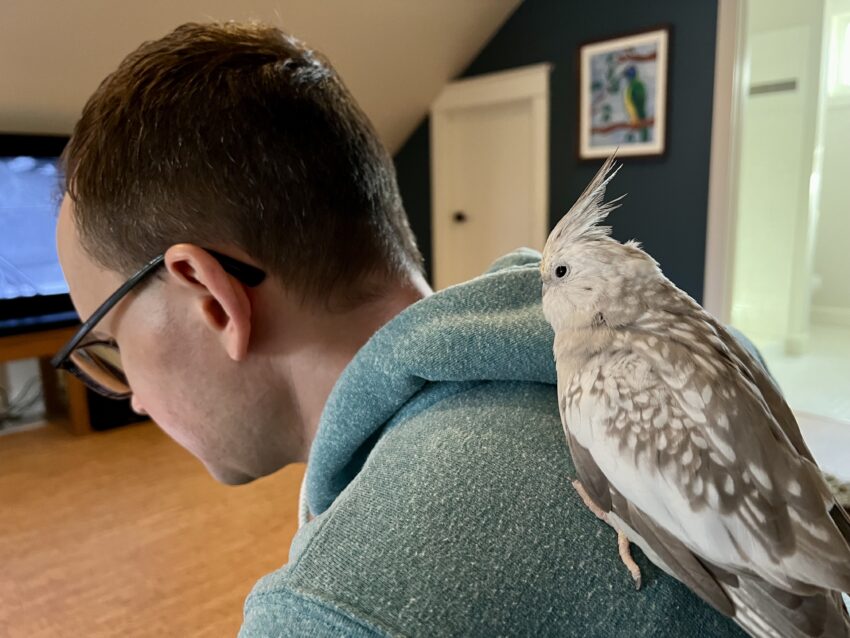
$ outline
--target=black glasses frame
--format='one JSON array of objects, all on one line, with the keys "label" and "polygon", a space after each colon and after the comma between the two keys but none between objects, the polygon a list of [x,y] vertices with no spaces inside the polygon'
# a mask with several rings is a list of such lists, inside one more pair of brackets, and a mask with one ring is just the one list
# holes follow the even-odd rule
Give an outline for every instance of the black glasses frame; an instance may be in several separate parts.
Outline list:
[{"label": "black glasses frame", "polygon": [[[100,386],[87,376],[80,372],[70,359],[72,353],[99,322],[114,306],[136,286],[164,264],[165,254],[163,253],[152,259],[108,297],[81,326],[71,339],[67,343],[51,360],[51,365],[57,369],[63,369],[84,381],[89,387],[101,394],[110,398],[126,398],[130,394],[117,394]],[[203,249],[219,263],[226,272],[247,286],[256,287],[266,279],[266,273],[257,267],[244,263],[228,256],[209,249]],[[94,341],[84,345],[94,345],[100,343],[115,343],[110,341]]]}]

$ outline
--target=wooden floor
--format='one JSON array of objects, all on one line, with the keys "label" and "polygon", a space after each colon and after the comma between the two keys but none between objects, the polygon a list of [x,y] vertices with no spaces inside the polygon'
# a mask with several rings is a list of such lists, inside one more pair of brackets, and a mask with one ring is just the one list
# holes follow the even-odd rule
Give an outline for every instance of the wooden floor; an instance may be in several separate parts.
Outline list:
[{"label": "wooden floor", "polygon": [[297,522],[297,497],[304,466],[291,466],[275,475],[246,486],[228,487],[214,482],[202,465],[150,423],[76,437],[54,426],[0,436],[0,637],[9,638],[197,636],[217,638],[236,635],[241,622],[243,600],[257,579],[285,563]]}]

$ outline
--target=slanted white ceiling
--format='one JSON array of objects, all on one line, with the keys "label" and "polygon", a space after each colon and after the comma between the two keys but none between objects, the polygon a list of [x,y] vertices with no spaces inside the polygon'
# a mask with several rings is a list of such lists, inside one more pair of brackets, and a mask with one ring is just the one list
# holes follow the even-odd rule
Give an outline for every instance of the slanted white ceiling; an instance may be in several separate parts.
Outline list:
[{"label": "slanted white ceiling", "polygon": [[87,97],[126,54],[144,41],[160,37],[178,25],[190,21],[254,19],[269,22],[293,34],[327,55],[376,127],[386,146],[394,153],[421,120],[445,83],[460,73],[521,2],[519,0],[1,0],[0,5],[0,131],[15,132],[70,133]]}]

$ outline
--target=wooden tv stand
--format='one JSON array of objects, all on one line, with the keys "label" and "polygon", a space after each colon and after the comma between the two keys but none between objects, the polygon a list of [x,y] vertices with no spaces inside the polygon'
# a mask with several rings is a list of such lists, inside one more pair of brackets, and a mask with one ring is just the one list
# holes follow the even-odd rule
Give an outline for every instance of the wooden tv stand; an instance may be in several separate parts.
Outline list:
[{"label": "wooden tv stand", "polygon": [[[19,359],[38,358],[46,411],[48,418],[60,421],[74,434],[84,434],[92,431],[85,385],[73,376],[63,371],[56,371],[50,364],[50,359],[72,336],[77,331],[77,325],[64,328],[59,328],[8,336],[0,336],[0,363]],[[57,372],[61,373],[64,380],[64,397]]]}]

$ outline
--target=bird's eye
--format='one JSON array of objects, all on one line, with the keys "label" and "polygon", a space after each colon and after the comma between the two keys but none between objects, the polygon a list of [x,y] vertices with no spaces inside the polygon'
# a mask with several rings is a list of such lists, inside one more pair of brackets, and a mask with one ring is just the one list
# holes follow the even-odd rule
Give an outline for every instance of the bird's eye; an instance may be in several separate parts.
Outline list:
[{"label": "bird's eye", "polygon": [[569,267],[565,265],[560,265],[556,267],[555,272],[556,277],[561,278],[563,278],[569,271]]}]

